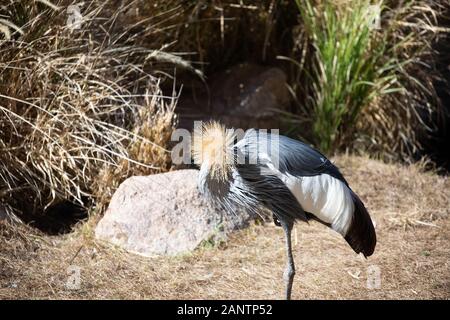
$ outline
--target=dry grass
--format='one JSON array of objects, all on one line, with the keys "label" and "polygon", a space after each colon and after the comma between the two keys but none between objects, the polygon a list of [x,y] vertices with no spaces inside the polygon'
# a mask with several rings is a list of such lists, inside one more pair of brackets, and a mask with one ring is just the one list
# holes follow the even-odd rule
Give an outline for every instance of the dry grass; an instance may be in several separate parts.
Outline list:
[{"label": "dry grass", "polygon": [[[163,93],[161,88],[163,80],[172,84],[171,76],[165,73],[174,71],[166,65],[189,67],[189,62],[164,50],[164,39],[159,36],[162,26],[150,20],[142,29],[134,20],[125,21],[136,1],[129,1],[121,5],[111,1],[92,0],[78,3],[82,16],[80,28],[74,29],[66,24],[68,0],[53,1],[59,9],[44,1],[12,0],[0,8],[3,26],[9,27],[10,33],[0,40],[0,201],[20,214],[42,213],[49,206],[60,201],[70,201],[88,205],[93,199],[99,209],[107,202],[116,185],[132,174],[146,174],[168,170],[170,166],[168,144],[175,124],[174,111],[177,99],[177,92]],[[160,19],[170,17],[170,13],[161,12]],[[145,44],[141,42],[144,37],[149,42]]]},{"label": "dry grass", "polygon": [[[285,262],[282,231],[271,224],[256,225],[236,233],[226,242],[214,248],[200,248],[191,254],[179,257],[147,259],[104,246],[93,240],[92,233],[95,222],[92,218],[88,223],[79,226],[72,234],[56,237],[44,236],[23,226],[14,228],[0,224],[0,298],[74,298],[167,299],[184,298],[263,299],[282,298],[283,287],[282,274]],[[418,165],[406,166],[386,164],[363,157],[340,156],[336,158],[353,188],[362,196],[374,218],[378,235],[378,244],[374,255],[367,260],[355,255],[342,238],[317,223],[297,225],[294,240],[297,275],[294,284],[293,299],[438,299],[448,299],[450,294],[450,182],[448,178],[425,172]],[[69,276],[68,269],[70,265],[80,266],[81,270],[81,286],[79,290],[68,290],[65,285]],[[367,267],[377,265],[381,273],[381,288],[367,289]]]}]

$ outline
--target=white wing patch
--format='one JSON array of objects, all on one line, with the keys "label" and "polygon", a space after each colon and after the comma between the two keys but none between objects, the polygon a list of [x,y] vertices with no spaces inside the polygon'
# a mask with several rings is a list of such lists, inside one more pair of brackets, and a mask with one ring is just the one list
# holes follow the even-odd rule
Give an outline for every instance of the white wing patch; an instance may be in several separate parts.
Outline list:
[{"label": "white wing patch", "polygon": [[345,236],[351,223],[354,211],[354,203],[351,194],[351,190],[341,181],[327,174],[323,174],[312,176],[297,177],[286,173],[282,173],[272,166],[274,165],[268,164],[269,169],[279,177],[293,194],[304,210],[314,215],[321,220],[331,225],[334,230]]},{"label": "white wing patch", "polygon": [[323,221],[330,224],[334,230],[345,236],[350,226],[354,210],[354,203],[352,198],[350,189],[341,181],[327,174],[307,177],[296,177],[289,175],[285,175],[284,182],[297,199],[304,210],[313,214],[318,218]]}]

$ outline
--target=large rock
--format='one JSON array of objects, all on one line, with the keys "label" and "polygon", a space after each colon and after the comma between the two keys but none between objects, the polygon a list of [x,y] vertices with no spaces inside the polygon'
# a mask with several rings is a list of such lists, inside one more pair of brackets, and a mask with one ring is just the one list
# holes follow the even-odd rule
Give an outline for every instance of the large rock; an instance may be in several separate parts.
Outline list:
[{"label": "large rock", "polygon": [[174,255],[194,250],[203,240],[207,240],[224,237],[231,231],[245,225],[249,218],[247,214],[231,215],[216,208],[197,191],[197,170],[180,170],[167,173],[147,176],[138,176],[132,177],[123,182],[115,193],[105,214],[96,227],[95,234],[96,238],[110,242],[129,251],[146,256],[163,255]]}]

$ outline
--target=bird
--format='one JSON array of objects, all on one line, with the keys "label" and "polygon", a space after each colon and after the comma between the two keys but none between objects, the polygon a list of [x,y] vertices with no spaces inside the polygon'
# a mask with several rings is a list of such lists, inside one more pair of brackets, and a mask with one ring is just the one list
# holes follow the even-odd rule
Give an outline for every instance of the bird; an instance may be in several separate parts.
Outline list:
[{"label": "bird", "polygon": [[320,152],[314,148],[300,141],[275,133],[267,133],[268,130],[250,129],[241,134],[239,130],[228,129],[218,121],[208,121],[193,130],[192,159],[199,168],[197,184],[200,193],[232,214],[239,214],[239,208],[264,217],[271,212],[275,224],[282,227],[285,237],[285,246],[287,262],[284,272],[285,290],[285,298],[290,301],[295,273],[295,267],[291,241],[291,234],[295,222],[315,220],[341,234],[350,246],[357,254],[361,253],[367,258],[373,254],[376,244],[376,232],[371,218],[364,204],[335,165]]}]

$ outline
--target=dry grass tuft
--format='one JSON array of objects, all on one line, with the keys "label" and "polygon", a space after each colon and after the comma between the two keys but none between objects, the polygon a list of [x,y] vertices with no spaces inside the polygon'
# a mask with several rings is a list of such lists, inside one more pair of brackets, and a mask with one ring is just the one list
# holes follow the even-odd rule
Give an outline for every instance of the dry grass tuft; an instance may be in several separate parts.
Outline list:
[{"label": "dry grass tuft", "polygon": [[[188,63],[176,55],[164,51],[165,45],[158,35],[164,27],[150,21],[142,27],[139,23],[124,24],[136,0],[120,5],[107,1],[90,0],[79,4],[83,19],[77,30],[66,24],[67,16],[66,8],[70,1],[54,1],[59,11],[51,2],[23,1],[10,1],[0,12],[8,23],[2,22],[9,30],[9,35],[0,41],[0,200],[19,213],[28,214],[41,211],[57,201],[68,200],[86,205],[93,198],[101,208],[107,202],[115,187],[129,175],[169,170],[170,165],[167,147],[175,124],[174,111],[178,95],[165,96],[161,89],[161,82],[172,82],[167,64],[180,64],[184,67],[191,67]],[[155,41],[144,44],[142,38],[149,40],[153,37]],[[171,13],[161,13],[161,19],[169,17]]]},{"label": "dry grass tuft", "polygon": [[[285,252],[283,244],[283,232],[272,224],[254,225],[247,229],[234,233],[230,239],[216,247],[204,247],[184,256],[152,258],[148,259],[97,243],[92,237],[96,216],[70,234],[54,237],[44,236],[23,226],[16,228],[0,223],[0,269],[0,298],[87,299],[126,299],[266,299],[283,298],[283,284],[282,278],[285,262]],[[421,170],[420,166],[405,166],[386,164],[363,157],[338,156],[335,160],[340,165],[353,188],[364,200],[376,223],[378,242],[375,254],[366,260],[354,253],[339,235],[316,223],[298,223],[294,229],[293,241],[297,272],[294,284],[293,299],[448,299],[450,294],[450,206],[450,179]],[[74,266],[80,268],[81,282],[78,290],[67,287]],[[367,282],[374,267],[379,269],[381,282],[379,288],[368,289]],[[427,224],[408,223],[406,229],[401,220],[392,220],[393,216],[406,217],[412,221],[419,220]]]}]

